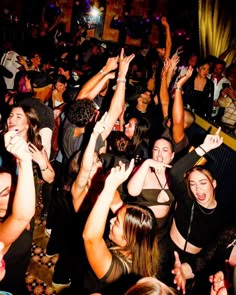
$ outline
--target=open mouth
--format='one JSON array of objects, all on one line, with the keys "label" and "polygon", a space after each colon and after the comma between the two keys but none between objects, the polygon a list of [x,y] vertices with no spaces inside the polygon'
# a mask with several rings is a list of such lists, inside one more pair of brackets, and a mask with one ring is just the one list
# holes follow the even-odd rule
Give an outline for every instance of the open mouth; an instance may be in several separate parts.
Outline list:
[{"label": "open mouth", "polygon": [[197,199],[201,202],[205,200],[206,199],[206,195],[204,194],[197,194]]}]

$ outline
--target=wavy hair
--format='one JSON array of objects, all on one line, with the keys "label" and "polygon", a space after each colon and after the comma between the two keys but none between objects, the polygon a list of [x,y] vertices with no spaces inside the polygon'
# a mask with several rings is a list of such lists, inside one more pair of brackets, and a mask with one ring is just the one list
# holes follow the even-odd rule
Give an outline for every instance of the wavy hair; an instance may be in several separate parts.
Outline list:
[{"label": "wavy hair", "polygon": [[[42,150],[43,146],[42,145],[41,137],[39,133],[39,119],[37,115],[35,110],[29,106],[22,104],[14,104],[11,109],[12,110],[17,107],[22,108],[23,111],[26,116],[28,125],[29,125],[29,128],[27,132],[27,141],[32,143],[40,150]],[[7,122],[5,122],[4,132],[5,134],[8,130]]]}]

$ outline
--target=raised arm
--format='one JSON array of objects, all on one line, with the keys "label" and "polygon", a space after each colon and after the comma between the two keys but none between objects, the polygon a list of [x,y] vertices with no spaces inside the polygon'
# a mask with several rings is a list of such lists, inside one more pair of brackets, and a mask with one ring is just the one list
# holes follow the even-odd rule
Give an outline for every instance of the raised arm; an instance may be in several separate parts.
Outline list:
[{"label": "raised arm", "polygon": [[73,205],[76,212],[78,211],[86,196],[87,190],[87,188],[86,190],[88,184],[91,179],[91,173],[94,161],[94,157],[93,157],[95,150],[96,142],[98,137],[106,127],[105,123],[104,122],[107,115],[107,113],[105,113],[101,119],[101,120],[96,123],[90,137],[90,139],[82,157],[81,166],[78,174],[73,184],[72,185],[71,191],[73,199]]},{"label": "raised arm", "polygon": [[203,143],[195,149],[188,153],[184,156],[182,157],[175,163],[170,171],[170,175],[172,179],[173,189],[175,189],[179,186],[174,185],[178,182],[182,182],[185,188],[185,186],[184,175],[186,171],[193,167],[199,159],[207,153],[214,149],[218,148],[223,142],[223,138],[219,136],[221,129],[222,128],[218,128],[215,134],[208,134],[205,138]]},{"label": "raised arm", "polygon": [[32,165],[32,161],[30,153],[27,144],[22,137],[18,136],[15,131],[10,131],[5,134],[5,143],[6,149],[16,157],[18,169],[18,176],[16,189],[13,201],[12,210],[11,214],[7,218],[4,222],[0,224],[0,240],[4,243],[5,247],[7,247],[16,240],[23,231],[27,226],[31,220],[35,213],[35,202],[36,198],[35,193],[35,188]]},{"label": "raised arm", "polygon": [[117,69],[118,65],[118,61],[119,57],[117,56],[118,57],[114,57],[108,58],[108,59],[104,67],[97,73],[84,84],[78,95],[76,99],[79,99],[88,98],[92,100],[97,96],[109,79],[113,79],[115,77],[115,73],[113,71]]},{"label": "raised arm", "polygon": [[170,26],[168,22],[166,17],[164,16],[162,17],[161,18],[161,24],[165,27],[166,39],[165,53],[163,58],[164,58],[165,61],[168,58],[170,58],[171,51],[172,45],[172,40]]},{"label": "raised arm", "polygon": [[133,54],[132,54],[128,56],[124,56],[124,49],[122,49],[120,55],[119,60],[119,64],[117,80],[116,88],[113,96],[111,102],[108,112],[108,116],[106,117],[105,121],[107,128],[102,134],[102,137],[104,141],[108,136],[112,130],[115,123],[121,114],[124,109],[125,105],[125,93],[126,79],[126,75],[128,71],[130,62],[132,61],[135,55]]},{"label": "raised arm", "polygon": [[103,236],[110,206],[111,206],[114,195],[118,186],[126,180],[130,174],[134,166],[134,160],[132,160],[127,170],[125,170],[125,164],[120,162],[120,165],[111,169],[111,172],[106,179],[104,187],[93,208],[87,220],[84,230],[83,235],[85,247],[86,252],[88,260],[94,272],[98,278],[102,278],[106,274],[110,267],[112,260],[112,255],[105,242],[103,239]]},{"label": "raised arm", "polygon": [[170,60],[169,59],[170,65],[167,72],[167,86],[169,89],[169,86],[173,77],[174,76],[176,71],[177,65],[179,63],[180,59],[179,55],[176,53],[174,53]]},{"label": "raised arm", "polygon": [[160,95],[160,100],[162,111],[163,118],[167,118],[168,116],[169,102],[170,104],[169,99],[170,99],[169,96],[167,82],[167,73],[170,66],[170,62],[169,59],[166,59],[164,62],[164,63],[161,74],[161,78]]},{"label": "raised arm", "polygon": [[172,108],[172,135],[175,142],[176,143],[178,143],[184,138],[185,134],[184,127],[185,129],[184,122],[185,122],[184,115],[184,107],[182,95],[182,87],[191,76],[193,71],[193,67],[189,67],[185,76],[181,77],[179,81],[177,82],[174,96],[174,100]]}]

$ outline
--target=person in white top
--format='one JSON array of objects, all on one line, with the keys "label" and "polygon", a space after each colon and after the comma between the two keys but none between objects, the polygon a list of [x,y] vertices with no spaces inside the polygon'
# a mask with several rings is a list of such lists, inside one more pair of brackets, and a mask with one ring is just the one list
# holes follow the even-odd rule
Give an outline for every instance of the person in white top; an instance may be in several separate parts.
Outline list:
[{"label": "person in white top", "polygon": [[209,78],[213,81],[214,85],[214,90],[213,107],[212,118],[216,117],[219,112],[220,107],[218,103],[218,100],[221,90],[226,87],[230,87],[231,86],[231,82],[225,77],[224,73],[226,65],[225,61],[219,59],[218,58],[214,64],[213,71],[214,72],[209,75]]}]

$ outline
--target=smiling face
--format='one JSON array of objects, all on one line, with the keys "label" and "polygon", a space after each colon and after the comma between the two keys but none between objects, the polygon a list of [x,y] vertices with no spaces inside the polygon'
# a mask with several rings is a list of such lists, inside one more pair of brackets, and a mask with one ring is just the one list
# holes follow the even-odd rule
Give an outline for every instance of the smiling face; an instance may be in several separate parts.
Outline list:
[{"label": "smiling face", "polygon": [[172,160],[174,156],[174,153],[172,149],[171,143],[165,139],[159,139],[155,141],[152,152],[152,159],[162,163],[169,164]]},{"label": "smiling face", "polygon": [[126,244],[126,242],[124,238],[124,223],[126,211],[126,207],[124,205],[118,212],[117,216],[111,219],[110,222],[110,230],[109,237],[116,245],[124,247]]},{"label": "smiling face", "polygon": [[0,217],[4,217],[6,214],[8,206],[10,194],[11,185],[12,181],[11,176],[9,173],[3,172],[1,173],[0,174]]},{"label": "smiling face", "polygon": [[206,208],[211,208],[215,206],[215,201],[214,190],[216,186],[216,181],[211,179],[206,175],[202,172],[197,170],[192,172],[191,172],[189,176],[189,186],[191,191],[199,204]]},{"label": "smiling face", "polygon": [[21,107],[16,107],[14,108],[13,108],[7,120],[7,123],[8,131],[10,131],[18,129],[18,133],[17,134],[27,140],[27,134],[29,127],[28,121],[26,115]]}]

